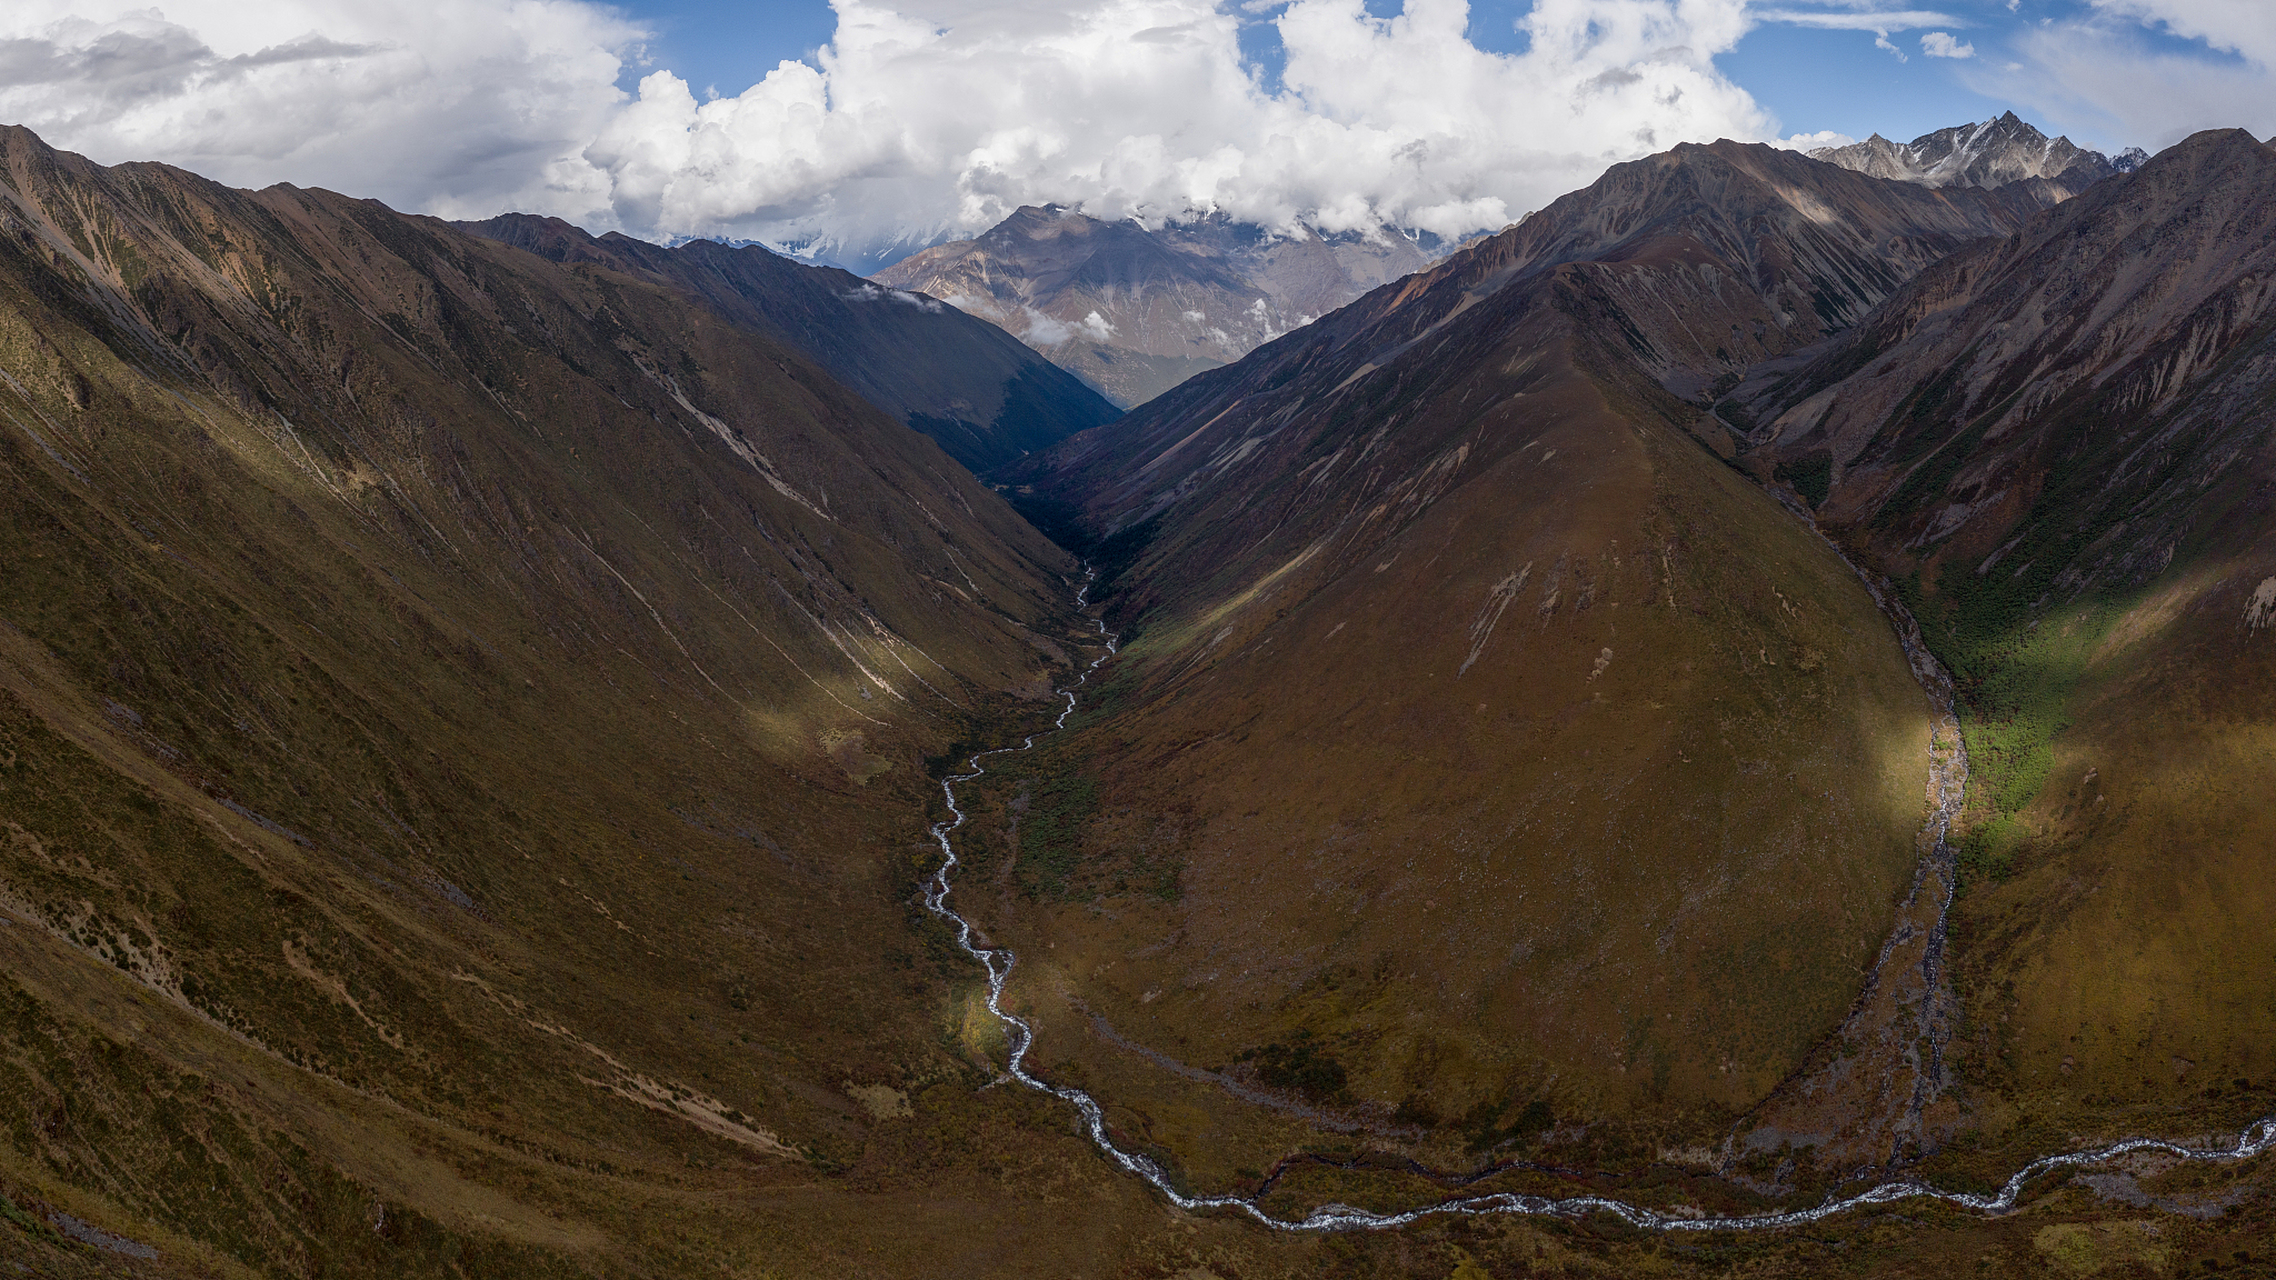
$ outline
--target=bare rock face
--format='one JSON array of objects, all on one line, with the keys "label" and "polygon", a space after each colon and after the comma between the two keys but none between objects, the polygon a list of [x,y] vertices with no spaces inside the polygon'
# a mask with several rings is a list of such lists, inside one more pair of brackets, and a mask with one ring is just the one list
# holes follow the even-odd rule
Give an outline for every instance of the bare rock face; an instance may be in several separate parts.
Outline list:
[{"label": "bare rock face", "polygon": [[2050,139],[2010,111],[1994,120],[1942,129],[1901,145],[1875,134],[1859,144],[1809,151],[1810,157],[1878,177],[1936,187],[1995,187],[2030,178],[2053,180],[2074,194],[2093,182],[2137,167],[2147,156],[2136,147],[2115,158],[2074,145],[2066,136]]},{"label": "bare rock face", "polygon": [[1220,216],[1151,230],[1132,220],[1105,221],[1056,206],[1024,207],[981,237],[929,248],[875,275],[879,285],[925,294],[1000,325],[1125,407],[1144,402],[1197,373],[1225,364],[1385,283],[1425,266],[1436,248],[1387,230],[1377,235],[1276,234]]}]

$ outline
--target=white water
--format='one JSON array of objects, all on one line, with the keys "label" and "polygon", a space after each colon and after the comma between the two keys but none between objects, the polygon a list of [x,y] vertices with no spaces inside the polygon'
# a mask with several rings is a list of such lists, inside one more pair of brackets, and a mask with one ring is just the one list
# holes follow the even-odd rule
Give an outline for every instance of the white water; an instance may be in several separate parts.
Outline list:
[{"label": "white water", "polygon": [[[984,775],[983,758],[1031,749],[1043,733],[1029,735],[1021,745],[976,753],[968,761],[969,772],[945,777],[942,788],[952,817],[930,829],[943,854],[943,863],[924,888],[925,906],[954,925],[959,945],[984,966],[989,980],[988,1009],[1002,1023],[1010,1050],[1006,1071],[1018,1083],[1064,1100],[1076,1108],[1093,1143],[1114,1163],[1145,1180],[1181,1210],[1235,1210],[1270,1228],[1289,1232],[1394,1228],[1434,1215],[1517,1214],[1577,1218],[1597,1211],[1613,1214],[1632,1226],[1646,1230],[1702,1232],[1767,1230],[1803,1225],[1855,1209],[1926,1197],[1989,1213],[2010,1210],[2029,1181],[2057,1169],[2097,1164],[2135,1152],[2153,1151],[2190,1160],[2233,1160],[2257,1156],[2276,1147],[2276,1114],[2254,1121],[2230,1147],[2194,1148],[2159,1139],[2136,1138],[2085,1151],[2041,1157],[2015,1173],[1994,1196],[1943,1190],[1911,1178],[1898,1178],[1800,1210],[1724,1216],[1681,1216],[1591,1194],[1560,1198],[1509,1193],[1457,1196],[1395,1213],[1382,1213],[1340,1205],[1323,1206],[1302,1219],[1275,1218],[1249,1196],[1187,1196],[1176,1189],[1164,1169],[1149,1157],[1117,1147],[1107,1132],[1102,1105],[1083,1089],[1052,1084],[1030,1073],[1023,1064],[1034,1037],[1030,1024],[1002,1008],[1003,991],[1017,958],[1008,948],[977,946],[972,923],[947,905],[951,873],[960,863],[950,836],[968,819],[957,803],[955,785]],[[1096,620],[1108,652],[1093,660],[1073,685],[1059,692],[1067,700],[1051,731],[1060,730],[1077,706],[1076,692],[1115,651],[1115,638]],[[1087,606],[1088,579],[1076,598],[1078,608]]]}]

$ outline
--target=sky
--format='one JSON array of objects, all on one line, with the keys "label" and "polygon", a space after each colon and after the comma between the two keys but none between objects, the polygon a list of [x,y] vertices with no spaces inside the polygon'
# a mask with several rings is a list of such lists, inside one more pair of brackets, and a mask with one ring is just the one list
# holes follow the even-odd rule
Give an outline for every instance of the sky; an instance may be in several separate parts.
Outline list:
[{"label": "sky", "polygon": [[752,239],[872,269],[921,245],[978,233],[1022,204],[1055,202],[1150,223],[1216,211],[1278,229],[1370,230],[1388,225],[1452,237],[1499,227],[1629,158],[1715,137],[1811,146],[1879,133],[1897,140],[2009,111],[2087,147],[2154,151],[2207,126],[2276,132],[2276,0],[1097,0],[163,0],[10,0],[0,15],[0,117],[104,163],[162,159],[238,186],[317,185],[444,217],[481,217],[515,208],[668,242],[689,236]]}]

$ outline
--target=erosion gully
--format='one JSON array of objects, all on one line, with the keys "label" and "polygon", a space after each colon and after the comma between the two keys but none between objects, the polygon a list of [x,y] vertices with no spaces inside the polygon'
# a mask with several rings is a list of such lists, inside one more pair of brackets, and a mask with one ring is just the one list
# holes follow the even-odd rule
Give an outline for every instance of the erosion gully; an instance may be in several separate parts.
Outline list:
[{"label": "erosion gully", "polygon": [[[1018,957],[1007,947],[981,944],[971,921],[947,904],[959,859],[952,836],[966,821],[955,787],[983,776],[987,757],[1031,750],[1039,739],[1063,729],[1092,673],[1116,653],[1116,636],[1093,618],[1105,648],[1061,694],[1066,703],[1050,730],[1029,735],[1017,746],[981,751],[941,784],[950,817],[930,828],[943,860],[923,889],[924,906],[953,926],[959,946],[986,969],[987,1006],[1007,1036],[1007,1078],[1071,1104],[1094,1145],[1114,1164],[1144,1180],[1180,1210],[1231,1210],[1279,1232],[1392,1229],[1435,1215],[1515,1214],[1575,1219],[1604,1212],[1642,1230],[1697,1233],[1766,1231],[1799,1226],[1863,1208],[1925,1197],[1992,1214],[2012,1210],[2030,1181],[2060,1169],[2099,1164],[2141,1151],[2198,1161],[2246,1160],[2276,1147],[2276,1114],[2252,1122],[2230,1146],[2196,1147],[2146,1136],[2036,1159],[2015,1172],[1994,1195],[1946,1190],[1894,1172],[1910,1143],[1917,1151],[1928,1136],[1924,1113],[1946,1080],[1941,1052],[1950,1024],[1951,997],[1944,967],[1945,925],[1956,881],[1948,831],[1962,804],[1968,769],[1949,677],[1923,642],[1916,622],[1882,581],[1850,562],[1893,628],[1937,715],[1930,751],[1929,818],[1919,838],[1922,853],[1910,890],[1842,1034],[1870,1046],[1863,1055],[1803,1068],[1749,1118],[1725,1149],[1772,1147],[1800,1136],[1867,1159],[1886,1173],[1870,1185],[1800,1210],[1717,1216],[1655,1209],[1600,1195],[1458,1194],[1392,1213],[1335,1204],[1321,1206],[1302,1218],[1275,1217],[1253,1195],[1193,1196],[1180,1191],[1158,1161],[1117,1145],[1108,1130],[1102,1105],[1088,1091],[1043,1080],[1024,1065],[1035,1035],[1029,1022],[1003,1008],[1003,993]],[[1087,569],[1075,606],[1085,610],[1095,571]],[[1809,512],[1788,494],[1779,498],[1815,531]]]}]

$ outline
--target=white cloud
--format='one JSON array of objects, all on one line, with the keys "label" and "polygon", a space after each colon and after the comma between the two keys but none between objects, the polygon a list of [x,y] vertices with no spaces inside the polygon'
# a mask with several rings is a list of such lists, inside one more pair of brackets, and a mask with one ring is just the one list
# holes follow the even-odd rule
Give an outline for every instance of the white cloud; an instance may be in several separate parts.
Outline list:
[{"label": "white cloud", "polygon": [[[2271,66],[2276,63],[2276,10],[2253,3],[2199,0],[2097,0],[2097,14],[2029,27],[2014,42],[2020,60],[1996,75],[1979,63],[1964,76],[1972,89],[2004,97],[2058,127],[2117,146],[2137,143],[2155,151],[2203,128],[2244,127],[2263,137],[2276,130],[2276,85],[2271,84]],[[2142,26],[2155,24],[2204,46],[2202,51],[2149,46],[2142,38]]]},{"label": "white cloud", "polygon": [[1964,59],[1973,58],[1976,52],[1972,44],[1961,42],[1947,32],[1933,31],[1922,35],[1920,41],[1923,52],[1932,57],[1952,59]]},{"label": "white cloud", "polygon": [[1080,324],[1080,331],[1093,342],[1104,343],[1112,339],[1116,331],[1112,323],[1104,319],[1098,311],[1092,310]]},{"label": "white cloud", "polygon": [[1689,140],[1766,135],[1770,121],[1711,64],[1751,27],[1744,0],[1540,0],[1522,21],[1531,47],[1514,56],[1482,52],[1463,37],[1469,9],[1459,0],[1410,0],[1401,16],[1377,20],[1356,0],[1293,0],[1274,20],[1287,57],[1279,93],[1265,93],[1238,50],[1241,16],[1206,0],[1071,0],[1015,8],[978,0],[910,0],[907,12],[873,0],[837,0],[838,34],[811,65],[785,62],[741,96],[700,103],[677,75],[654,73],[584,156],[607,176],[618,221],[671,234],[736,234],[872,248],[905,231],[921,239],[983,230],[1022,204],[1060,201],[1099,216],[1157,219],[1213,209],[1276,227],[1301,219],[1334,231],[1391,221],[1452,236],[1492,226],[1590,180],[1606,165]]},{"label": "white cloud", "polygon": [[840,295],[844,300],[857,303],[888,301],[904,304],[929,313],[942,313],[943,303],[926,295],[865,283]]},{"label": "white cloud", "polygon": [[1917,29],[1922,27],[1964,25],[1958,18],[1942,12],[1923,10],[1883,10],[1869,9],[1809,10],[1776,9],[1761,12],[1761,20],[1821,29],[1867,31],[1886,37],[1890,32]]},{"label": "white cloud", "polygon": [[1831,10],[1808,10],[1778,9],[1759,13],[1761,20],[1821,29],[1872,32],[1875,45],[1903,62],[1909,62],[1907,55],[1889,39],[1890,33],[1928,26],[1966,25],[1952,16],[1938,11],[1918,10],[1884,10],[1865,5],[1851,5]]},{"label": "white cloud", "polygon": [[1770,145],[1783,149],[1805,152],[1822,148],[1848,146],[1856,143],[1857,139],[1849,135],[1835,131],[1825,130],[1812,133],[1798,133],[1782,138],[1772,140]]},{"label": "white cloud", "polygon": [[1070,340],[1076,332],[1064,323],[1032,307],[1022,305],[1024,324],[1013,331],[1030,345],[1044,347],[1058,346]]},{"label": "white cloud", "polygon": [[2148,25],[2161,26],[2183,39],[2202,41],[2213,49],[2240,55],[2264,70],[2276,62],[2276,7],[2259,0],[2089,0],[2098,12]]},{"label": "white cloud", "polygon": [[317,184],[437,213],[494,214],[510,200],[587,209],[606,198],[606,184],[575,155],[625,98],[614,86],[622,54],[642,33],[605,8],[570,0],[170,0],[163,12],[124,0],[11,0],[0,8],[0,118],[103,162],[161,158],[236,185]]}]

